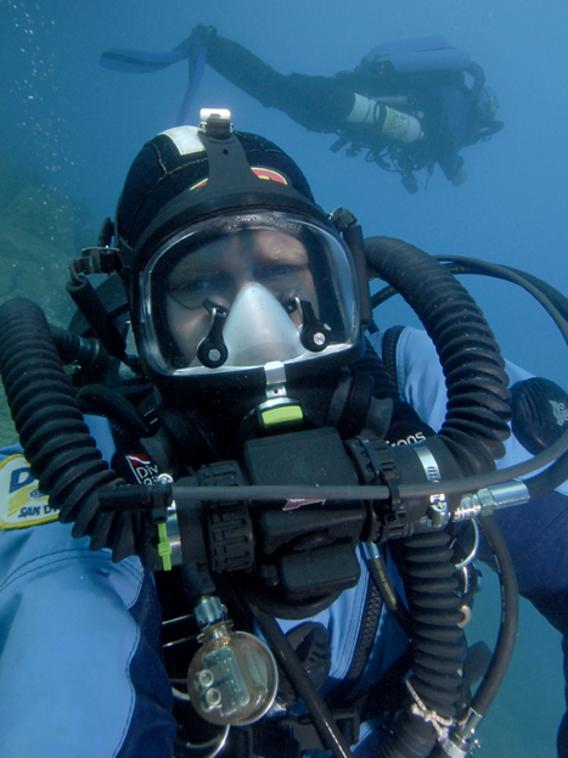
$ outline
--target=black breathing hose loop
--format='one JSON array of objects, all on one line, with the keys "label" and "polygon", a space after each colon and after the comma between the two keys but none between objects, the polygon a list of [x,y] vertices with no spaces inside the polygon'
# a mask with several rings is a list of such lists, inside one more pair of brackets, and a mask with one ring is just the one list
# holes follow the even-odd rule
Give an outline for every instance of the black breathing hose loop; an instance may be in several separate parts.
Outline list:
[{"label": "black breathing hose loop", "polygon": [[494,557],[501,590],[501,624],[497,641],[489,666],[465,714],[461,714],[459,721],[450,734],[450,740],[445,748],[439,745],[431,754],[432,758],[445,758],[453,752],[448,752],[448,746],[460,755],[464,755],[464,747],[472,745],[480,721],[486,714],[502,682],[512,656],[517,632],[519,607],[518,588],[513,562],[504,539],[493,518],[489,515],[478,522],[489,544]]},{"label": "black breathing hose loop", "polygon": [[123,480],[104,462],[86,425],[42,310],[30,300],[18,297],[0,306],[0,369],[8,402],[23,449],[34,475],[38,478],[40,490],[49,494],[51,506],[60,510],[59,520],[65,522],[74,521],[73,537],[91,536],[91,546],[112,548],[115,561],[133,553],[132,517],[116,514],[100,513],[97,495],[99,488],[123,485]]},{"label": "black breathing hose loop", "polygon": [[475,302],[453,275],[428,254],[403,241],[386,237],[375,237],[364,240],[371,275],[379,277],[394,287],[415,311],[433,342],[438,354],[446,380],[448,403],[445,421],[438,434],[460,465],[465,476],[494,469],[494,460],[504,455],[504,442],[509,435],[510,397],[504,363],[492,332]]},{"label": "black breathing hose loop", "polygon": [[[452,562],[451,538],[445,531],[413,535],[403,541],[405,582],[413,624],[412,638],[413,660],[412,686],[426,703],[444,718],[455,717],[457,703],[461,694],[462,679],[460,674],[466,651],[464,632],[460,625],[463,621],[463,614],[460,609],[462,602],[458,592],[458,584],[455,567]],[[443,657],[439,656],[441,644],[444,649]]]},{"label": "black breathing hose loop", "polygon": [[[463,619],[456,570],[452,560],[451,537],[446,531],[440,531],[414,535],[403,540],[404,570],[403,574],[411,621],[411,652],[412,662],[408,677],[411,686],[429,712],[434,712],[445,721],[451,722],[456,717],[463,688],[463,663],[466,652],[465,636],[461,626]],[[428,757],[439,738],[433,726],[413,710],[417,703],[407,694],[403,710],[395,721],[394,728],[379,751],[380,758],[405,758],[409,756]]]},{"label": "black breathing hose loop", "polygon": [[472,708],[482,716],[486,714],[501,684],[512,656],[517,633],[519,608],[518,585],[513,562],[504,539],[493,518],[485,517],[478,522],[490,546],[496,562],[502,597],[501,612],[502,622],[494,654],[489,667],[472,701]]},{"label": "black breathing hose loop", "polygon": [[[464,476],[486,472],[495,468],[495,459],[504,456],[504,442],[510,434],[508,425],[511,415],[508,379],[497,343],[479,308],[461,284],[436,260],[417,248],[396,239],[378,237],[366,240],[365,245],[371,275],[378,276],[396,289],[420,318],[436,349],[446,381],[447,403],[445,420],[438,434],[459,465]],[[430,755],[440,737],[427,719],[427,714],[435,713],[441,724],[451,724],[456,719],[463,688],[463,663],[466,651],[465,640],[461,625],[463,618],[455,568],[452,561],[449,535],[443,531],[413,536],[403,541],[405,566],[404,575],[412,624],[411,649],[413,657],[408,681],[412,688],[388,738],[379,753],[382,758]]]}]

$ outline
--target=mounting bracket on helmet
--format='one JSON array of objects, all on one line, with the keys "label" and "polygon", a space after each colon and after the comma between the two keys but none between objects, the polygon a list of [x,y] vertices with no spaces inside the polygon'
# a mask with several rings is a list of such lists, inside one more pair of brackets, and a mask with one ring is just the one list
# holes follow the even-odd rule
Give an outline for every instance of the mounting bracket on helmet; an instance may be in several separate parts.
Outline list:
[{"label": "mounting bracket on helmet", "polygon": [[200,129],[211,136],[221,139],[229,137],[233,130],[230,110],[222,108],[220,109],[202,108],[200,111]]}]

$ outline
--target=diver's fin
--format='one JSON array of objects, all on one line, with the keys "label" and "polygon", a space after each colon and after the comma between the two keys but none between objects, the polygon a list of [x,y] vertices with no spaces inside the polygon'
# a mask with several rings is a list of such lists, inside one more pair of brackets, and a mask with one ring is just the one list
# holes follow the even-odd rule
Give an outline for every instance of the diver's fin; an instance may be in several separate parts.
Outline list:
[{"label": "diver's fin", "polygon": [[156,71],[167,67],[181,60],[188,58],[190,53],[187,47],[179,46],[174,50],[167,53],[154,53],[135,50],[117,49],[111,49],[106,51],[101,55],[100,64],[104,67],[115,70],[127,72],[140,73]]}]

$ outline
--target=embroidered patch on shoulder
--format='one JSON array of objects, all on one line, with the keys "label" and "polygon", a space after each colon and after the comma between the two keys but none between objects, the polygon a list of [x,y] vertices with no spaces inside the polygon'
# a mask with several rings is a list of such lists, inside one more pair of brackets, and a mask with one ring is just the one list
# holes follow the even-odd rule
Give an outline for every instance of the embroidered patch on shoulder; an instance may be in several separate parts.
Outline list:
[{"label": "embroidered patch on shoulder", "polygon": [[57,520],[58,511],[50,507],[47,496],[38,491],[38,484],[25,457],[21,454],[14,454],[0,462],[0,530],[23,528],[51,522]]}]

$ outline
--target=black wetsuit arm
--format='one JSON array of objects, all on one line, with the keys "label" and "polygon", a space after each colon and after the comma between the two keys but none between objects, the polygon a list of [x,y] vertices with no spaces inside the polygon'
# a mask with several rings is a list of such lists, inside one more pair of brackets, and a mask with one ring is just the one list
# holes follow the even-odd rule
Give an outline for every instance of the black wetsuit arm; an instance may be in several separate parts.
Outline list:
[{"label": "black wetsuit arm", "polygon": [[285,75],[278,72],[237,42],[214,33],[208,41],[207,63],[219,74],[267,107],[274,107],[284,112],[295,121],[309,130],[321,132],[335,133],[341,126],[353,108],[355,93],[341,81],[341,77],[334,76],[306,75],[294,73]]}]

